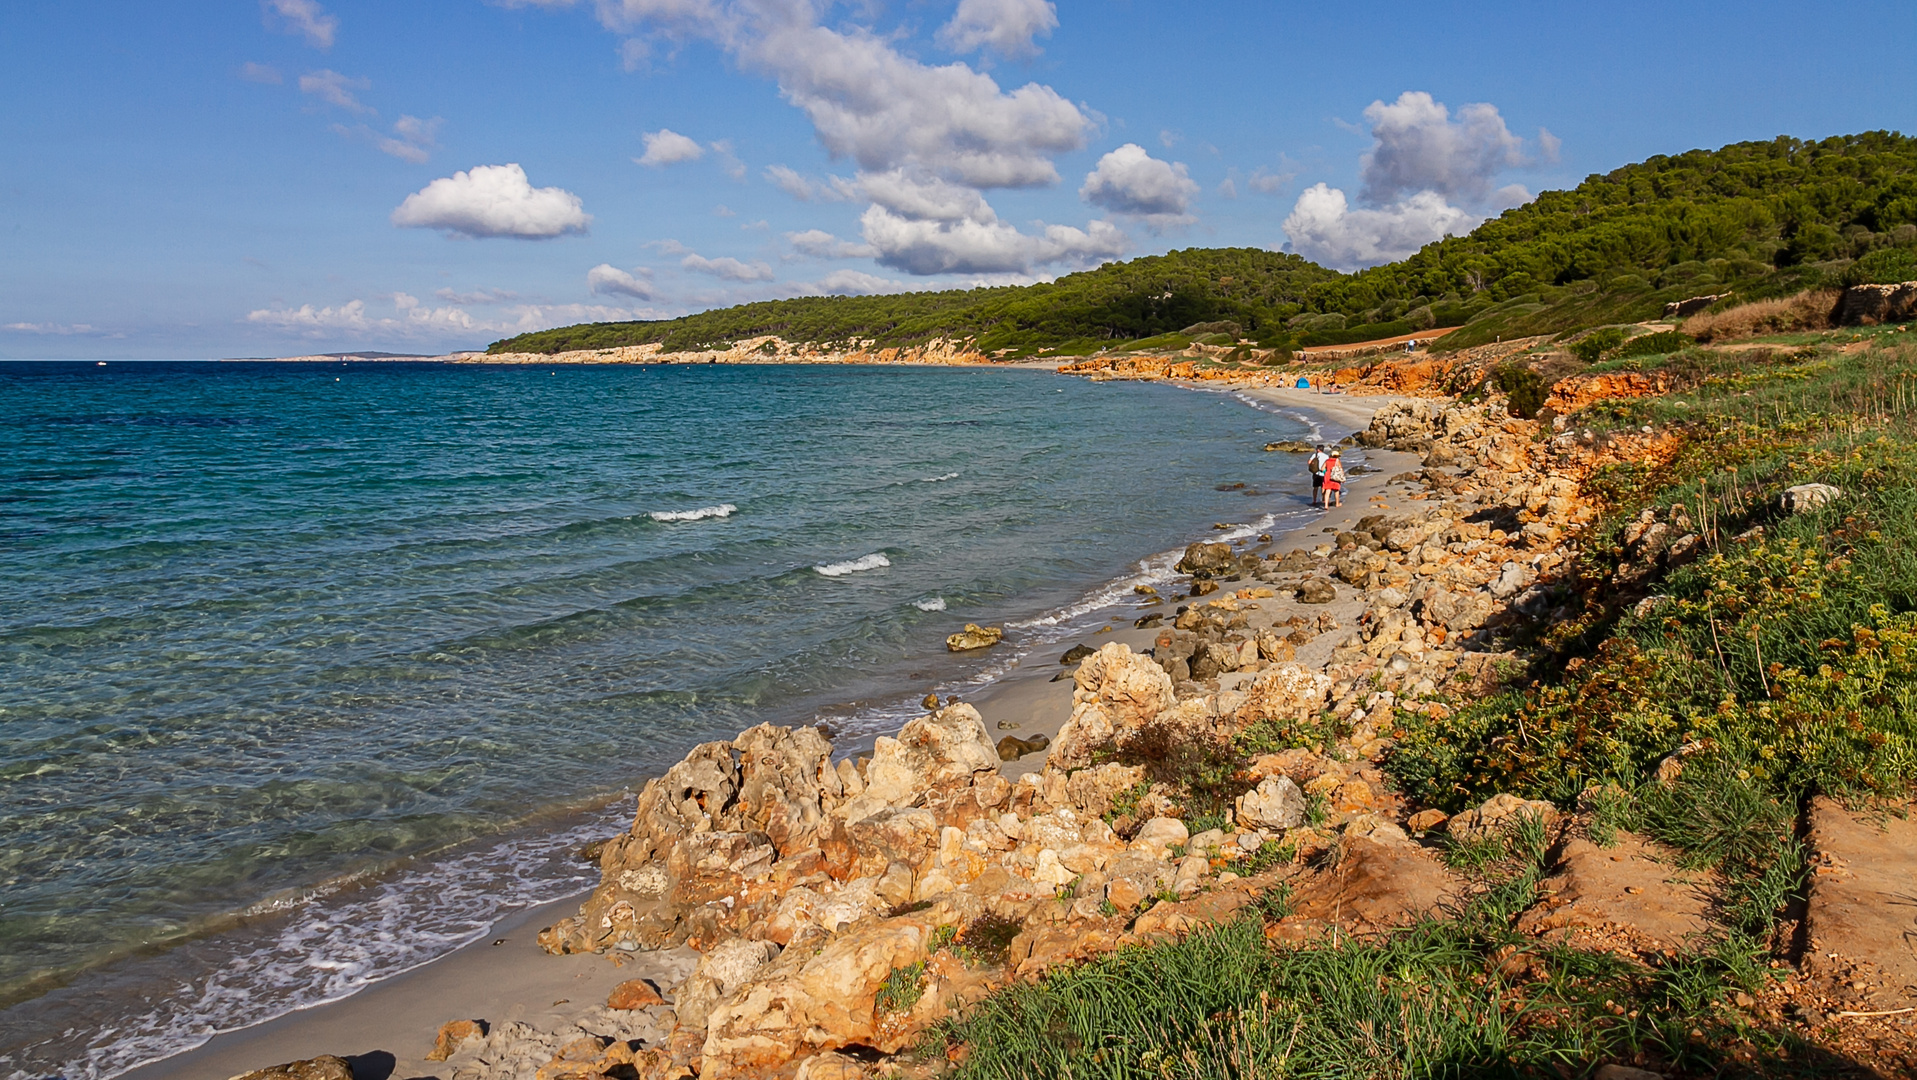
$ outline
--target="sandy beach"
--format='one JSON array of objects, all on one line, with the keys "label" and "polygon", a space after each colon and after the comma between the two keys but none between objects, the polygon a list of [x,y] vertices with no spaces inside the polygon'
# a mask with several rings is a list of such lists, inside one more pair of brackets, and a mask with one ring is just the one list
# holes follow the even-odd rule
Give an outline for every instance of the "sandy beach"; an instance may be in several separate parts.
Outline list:
[{"label": "sandy beach", "polygon": [[[625,979],[644,978],[664,990],[682,981],[699,959],[687,946],[652,952],[550,956],[537,945],[539,930],[576,910],[580,896],[506,914],[482,940],[341,1000],[310,1007],[249,1028],[215,1035],[206,1045],[122,1074],[132,1080],[180,1080],[229,1077],[274,1064],[330,1054],[352,1059],[356,1080],[452,1078],[448,1065],[427,1061],[438,1026],[453,1019],[482,1019],[494,1026],[514,1020],[551,1031],[603,1016],[607,993]],[[978,709],[993,740],[1006,734],[1055,740],[1072,710],[1072,684],[1058,658],[1070,641],[1027,655],[968,702]],[[1241,551],[1270,555],[1316,547],[1363,515],[1398,505],[1409,490],[1386,479],[1417,464],[1415,456],[1374,449],[1356,451],[1368,466],[1354,475],[1343,507],[1302,519],[1267,542],[1255,537],[1242,542]],[[1375,411],[1396,398],[1325,395],[1288,388],[1248,388],[1243,393],[1312,417],[1330,442],[1362,428]],[[1081,643],[1094,648],[1114,640],[1140,651],[1150,649],[1159,628],[1133,628],[1135,618],[1155,612],[1170,617],[1183,601],[1170,596],[1113,615],[1107,628],[1082,635]],[[1301,609],[1290,599],[1247,604],[1251,630],[1269,627]],[[1284,454],[1297,462],[1296,477],[1277,486],[1302,512],[1309,512],[1309,486],[1301,455]],[[1312,610],[1347,623],[1363,607],[1363,597],[1354,592]],[[1000,772],[1010,782],[1043,769],[1049,752],[1037,752],[1003,764]],[[1248,678],[1230,674],[1220,682],[1226,688]],[[1312,647],[1329,655],[1329,640]]]}]

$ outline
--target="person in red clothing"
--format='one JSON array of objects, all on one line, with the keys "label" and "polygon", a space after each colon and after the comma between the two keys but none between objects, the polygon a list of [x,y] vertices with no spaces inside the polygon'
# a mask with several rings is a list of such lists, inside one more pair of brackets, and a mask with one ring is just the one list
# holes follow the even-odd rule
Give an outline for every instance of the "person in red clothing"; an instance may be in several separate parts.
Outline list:
[{"label": "person in red clothing", "polygon": [[1334,448],[1325,469],[1323,486],[1324,494],[1324,511],[1329,509],[1334,505],[1342,507],[1342,488],[1348,477],[1342,462],[1342,449]]}]

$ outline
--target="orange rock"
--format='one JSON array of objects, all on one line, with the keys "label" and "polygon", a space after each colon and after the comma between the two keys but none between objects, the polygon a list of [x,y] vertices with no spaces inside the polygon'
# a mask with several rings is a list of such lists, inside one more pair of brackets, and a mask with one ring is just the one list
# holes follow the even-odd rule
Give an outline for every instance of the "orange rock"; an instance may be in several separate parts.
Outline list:
[{"label": "orange rock", "polygon": [[632,979],[618,984],[611,992],[607,1001],[607,1008],[617,1010],[635,1010],[665,1004],[657,989],[648,981],[643,979]]},{"label": "orange rock", "polygon": [[1433,809],[1426,809],[1413,814],[1409,818],[1406,823],[1407,829],[1414,833],[1427,832],[1437,828],[1445,823],[1449,817],[1444,811]]},{"label": "orange rock", "polygon": [[467,1039],[482,1038],[487,1034],[487,1026],[483,1020],[462,1019],[447,1022],[439,1030],[433,1051],[426,1056],[427,1061],[446,1061]]}]

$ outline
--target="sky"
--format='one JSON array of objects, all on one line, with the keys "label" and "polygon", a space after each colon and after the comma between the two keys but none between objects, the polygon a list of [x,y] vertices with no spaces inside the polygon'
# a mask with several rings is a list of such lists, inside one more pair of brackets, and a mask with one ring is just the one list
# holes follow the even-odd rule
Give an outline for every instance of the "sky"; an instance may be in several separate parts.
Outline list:
[{"label": "sky", "polygon": [[1026,283],[1177,247],[1249,246],[1291,251],[1344,270],[1393,260],[1547,191],[1649,156],[1752,139],[1917,129],[1917,4],[1857,2],[1810,10],[1788,3],[1327,3],[1107,0],[191,0],[176,3],[0,0],[0,358],[206,358],[371,350],[427,354],[477,348],[514,333],[585,321],[662,318],[759,299]]}]

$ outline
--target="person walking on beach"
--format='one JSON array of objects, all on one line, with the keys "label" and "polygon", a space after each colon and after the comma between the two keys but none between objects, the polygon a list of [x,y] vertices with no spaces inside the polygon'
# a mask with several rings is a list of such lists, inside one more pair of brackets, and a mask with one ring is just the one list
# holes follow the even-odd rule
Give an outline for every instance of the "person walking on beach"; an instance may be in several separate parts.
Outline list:
[{"label": "person walking on beach", "polygon": [[1334,448],[1331,452],[1325,470],[1323,482],[1324,494],[1324,504],[1321,509],[1327,511],[1334,505],[1342,508],[1342,488],[1347,478],[1346,472],[1342,463],[1342,450]]},{"label": "person walking on beach", "polygon": [[1315,451],[1307,461],[1307,467],[1311,477],[1312,491],[1312,505],[1319,508],[1322,504],[1324,495],[1324,485],[1326,468],[1330,458],[1327,445],[1319,444]]}]

